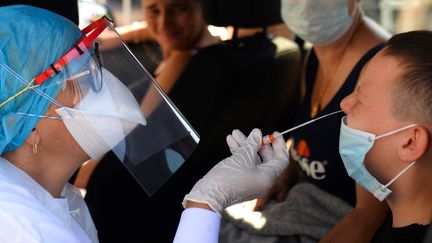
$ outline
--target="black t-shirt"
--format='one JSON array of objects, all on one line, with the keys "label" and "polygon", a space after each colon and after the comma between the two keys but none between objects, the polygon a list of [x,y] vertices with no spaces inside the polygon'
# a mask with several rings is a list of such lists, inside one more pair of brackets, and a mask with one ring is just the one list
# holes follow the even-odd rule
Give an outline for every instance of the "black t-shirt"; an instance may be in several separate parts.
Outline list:
[{"label": "black t-shirt", "polygon": [[[339,136],[341,120],[345,113],[340,113],[320,120],[297,130],[292,133],[293,143],[291,154],[294,160],[298,162],[305,176],[306,180],[316,185],[320,188],[344,200],[352,205],[355,205],[355,183],[347,174],[338,151],[339,145]],[[382,43],[367,52],[359,61],[353,69],[342,86],[330,102],[316,117],[340,110],[340,101],[354,90],[360,73],[363,67],[378,51],[382,49],[383,45]],[[311,120],[311,97],[319,62],[313,49],[309,56],[306,66],[306,91],[303,104],[300,108],[297,120],[294,124],[300,124],[305,122]]]},{"label": "black t-shirt", "polygon": [[432,242],[429,240],[425,240],[425,236],[428,230],[429,225],[412,224],[404,227],[394,228],[392,226],[392,216],[390,212],[384,223],[379,230],[375,235],[371,242],[374,243],[409,243],[413,242],[417,243],[421,243]]}]

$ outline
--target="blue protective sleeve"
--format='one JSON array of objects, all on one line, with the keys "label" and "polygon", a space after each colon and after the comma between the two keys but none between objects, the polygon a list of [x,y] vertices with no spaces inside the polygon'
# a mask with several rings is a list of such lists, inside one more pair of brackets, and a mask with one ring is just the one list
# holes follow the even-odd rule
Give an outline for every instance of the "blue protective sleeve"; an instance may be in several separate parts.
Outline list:
[{"label": "blue protective sleeve", "polygon": [[181,217],[173,243],[218,243],[218,238],[221,217],[217,214],[209,210],[198,208],[189,208],[184,210]]}]

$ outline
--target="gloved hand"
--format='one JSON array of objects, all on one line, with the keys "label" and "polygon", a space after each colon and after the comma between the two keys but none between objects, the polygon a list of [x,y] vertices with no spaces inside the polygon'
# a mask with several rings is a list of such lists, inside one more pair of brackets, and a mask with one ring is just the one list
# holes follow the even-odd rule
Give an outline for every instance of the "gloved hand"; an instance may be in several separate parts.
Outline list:
[{"label": "gloved hand", "polygon": [[[288,192],[288,188],[283,184],[285,180],[281,179],[283,174],[285,179],[286,177],[285,175],[288,170],[284,170],[280,176],[275,180],[275,182],[269,189],[265,196],[254,201],[255,204],[252,210],[256,211],[261,210],[268,202],[268,201],[274,197],[276,197],[277,201],[283,201]],[[232,134],[228,135],[226,139],[227,143],[232,154],[236,152],[242,144],[244,144],[246,137],[241,131],[236,129],[237,130],[233,130]],[[259,151],[259,153],[263,159],[266,158],[268,153],[272,153],[266,148],[270,145],[263,145]],[[275,137],[279,136],[278,131],[272,134]],[[292,177],[292,175],[289,176]],[[283,198],[284,199],[278,199]]]},{"label": "gloved hand", "polygon": [[[233,133],[226,137],[227,144],[232,154],[236,153],[240,147],[244,144],[247,138],[240,130],[236,129],[231,132]],[[273,150],[272,150],[270,145],[264,145],[260,144],[262,145],[258,151],[261,157],[261,159],[265,160],[271,160],[273,155]],[[273,136],[275,137],[279,137],[279,133],[274,131]],[[260,159],[258,156],[257,159]]]},{"label": "gloved hand", "polygon": [[231,152],[233,154],[237,152],[240,146],[244,144],[247,138],[240,130],[236,129],[232,131],[232,134],[231,134],[226,137],[227,145],[228,145]]},{"label": "gloved hand", "polygon": [[[283,137],[279,136],[274,140],[272,146],[268,145],[263,148],[261,147],[262,137],[260,129],[254,129],[246,139],[238,144],[239,146],[232,150],[233,154],[216,165],[201,179],[195,184],[190,193],[186,195],[183,202],[184,207],[187,200],[208,204],[215,212],[220,213],[224,208],[240,202],[257,198],[264,196],[268,189],[272,186],[274,181],[279,175],[288,165],[288,152]],[[257,153],[261,148],[262,160]]]}]

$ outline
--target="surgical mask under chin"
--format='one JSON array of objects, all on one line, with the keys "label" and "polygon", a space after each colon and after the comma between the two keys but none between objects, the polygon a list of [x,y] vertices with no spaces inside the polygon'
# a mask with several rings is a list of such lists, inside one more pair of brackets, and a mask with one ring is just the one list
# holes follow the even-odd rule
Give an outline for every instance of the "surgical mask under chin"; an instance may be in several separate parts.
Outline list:
[{"label": "surgical mask under chin", "polygon": [[312,43],[313,44],[323,45],[331,43],[341,37],[348,30],[352,23],[352,18],[348,12],[348,0],[304,0],[300,1],[296,0],[282,0],[281,14],[284,21],[293,32],[304,40]]},{"label": "surgical mask under chin", "polygon": [[62,107],[55,110],[62,118],[68,130],[83,150],[93,159],[99,159],[107,152],[116,146],[139,124],[146,125],[146,121],[135,98],[126,86],[107,70],[102,68],[103,86],[99,92],[88,92],[74,108]]},{"label": "surgical mask under chin", "polygon": [[378,199],[382,201],[392,192],[388,187],[399,177],[414,165],[415,161],[410,164],[393,178],[390,182],[385,185],[381,184],[378,180],[369,173],[364,164],[364,160],[366,155],[373,145],[375,140],[391,135],[415,126],[416,124],[409,125],[393,131],[377,136],[375,134],[369,133],[351,128],[346,125],[346,116],[342,118],[340,133],[339,148],[339,152],[347,172],[349,176],[371,193]]}]

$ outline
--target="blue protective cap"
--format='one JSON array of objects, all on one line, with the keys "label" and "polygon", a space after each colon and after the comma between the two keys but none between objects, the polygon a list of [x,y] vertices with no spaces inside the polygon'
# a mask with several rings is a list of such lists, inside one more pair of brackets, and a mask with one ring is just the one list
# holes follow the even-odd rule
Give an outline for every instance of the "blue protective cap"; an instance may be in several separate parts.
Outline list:
[{"label": "blue protective cap", "polygon": [[[64,55],[80,38],[83,34],[74,23],[63,17],[46,10],[26,5],[13,5],[5,7],[0,7],[0,61],[14,71],[25,80],[29,82]],[[14,150],[21,146],[40,118],[16,114],[23,113],[43,115],[51,104],[48,100],[32,90],[28,90],[15,98],[0,108],[0,154]],[[17,94],[25,85],[8,72],[5,68],[0,67],[0,103]],[[51,97],[55,98],[63,85],[58,80],[60,75],[56,75],[42,84],[39,89]]]}]

